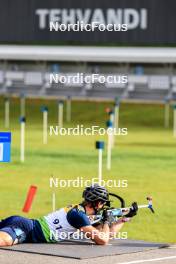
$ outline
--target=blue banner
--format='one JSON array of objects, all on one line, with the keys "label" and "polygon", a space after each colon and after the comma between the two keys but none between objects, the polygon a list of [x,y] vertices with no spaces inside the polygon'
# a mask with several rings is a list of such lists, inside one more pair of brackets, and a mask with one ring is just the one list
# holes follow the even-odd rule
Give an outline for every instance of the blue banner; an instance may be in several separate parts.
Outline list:
[{"label": "blue banner", "polygon": [[11,152],[11,133],[9,132],[0,132],[0,162],[10,162]]}]

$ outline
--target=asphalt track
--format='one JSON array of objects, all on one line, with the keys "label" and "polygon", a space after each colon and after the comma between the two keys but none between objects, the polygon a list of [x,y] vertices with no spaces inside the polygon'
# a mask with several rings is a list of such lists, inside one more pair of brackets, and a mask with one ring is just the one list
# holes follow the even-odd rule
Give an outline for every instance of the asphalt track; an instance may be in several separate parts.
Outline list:
[{"label": "asphalt track", "polygon": [[170,263],[171,264],[176,264],[176,246],[172,246],[174,247],[159,249],[151,250],[143,252],[137,253],[126,254],[122,255],[94,258],[82,260],[65,258],[49,256],[40,255],[36,254],[25,253],[9,251],[0,249],[0,263],[5,264],[42,264],[98,264],[133,264],[146,263],[146,264],[150,263],[166,264]]}]

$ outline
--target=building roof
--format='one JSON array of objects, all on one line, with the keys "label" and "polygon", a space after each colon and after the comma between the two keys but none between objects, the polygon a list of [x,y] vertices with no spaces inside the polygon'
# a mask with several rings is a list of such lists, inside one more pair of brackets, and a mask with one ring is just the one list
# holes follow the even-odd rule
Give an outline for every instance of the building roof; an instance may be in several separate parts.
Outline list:
[{"label": "building roof", "polygon": [[0,45],[0,60],[18,60],[41,61],[59,61],[82,62],[94,62],[125,63],[176,63],[176,48],[168,48],[146,47],[101,47],[63,46],[39,46],[7,45]]}]

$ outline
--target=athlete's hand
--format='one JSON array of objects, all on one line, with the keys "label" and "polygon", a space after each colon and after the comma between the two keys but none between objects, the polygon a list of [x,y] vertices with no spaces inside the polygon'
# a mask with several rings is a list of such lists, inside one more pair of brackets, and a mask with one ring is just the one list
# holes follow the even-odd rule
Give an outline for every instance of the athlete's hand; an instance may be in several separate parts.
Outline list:
[{"label": "athlete's hand", "polygon": [[137,202],[133,202],[130,209],[129,213],[126,215],[124,216],[127,217],[135,217],[133,216],[137,215],[138,207]]}]

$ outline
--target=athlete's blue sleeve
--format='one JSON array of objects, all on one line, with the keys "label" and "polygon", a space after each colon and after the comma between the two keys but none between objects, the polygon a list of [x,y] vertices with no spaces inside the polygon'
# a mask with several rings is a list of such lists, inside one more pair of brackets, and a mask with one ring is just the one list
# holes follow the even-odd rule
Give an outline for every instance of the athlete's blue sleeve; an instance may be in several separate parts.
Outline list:
[{"label": "athlete's blue sleeve", "polygon": [[82,227],[91,225],[89,218],[87,216],[84,212],[80,211],[75,208],[73,209],[71,209],[67,214],[67,220],[71,226],[75,227],[76,229],[80,229]]}]

